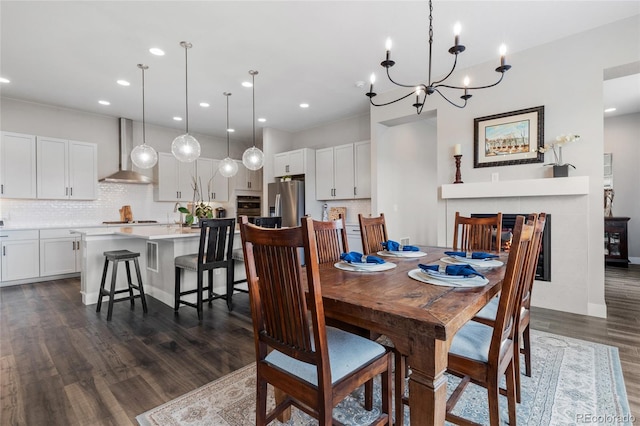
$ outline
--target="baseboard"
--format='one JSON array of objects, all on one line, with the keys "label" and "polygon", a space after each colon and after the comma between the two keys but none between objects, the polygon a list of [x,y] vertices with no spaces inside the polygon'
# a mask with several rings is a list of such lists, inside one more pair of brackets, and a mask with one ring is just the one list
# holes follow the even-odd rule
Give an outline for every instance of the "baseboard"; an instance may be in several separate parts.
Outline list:
[{"label": "baseboard", "polygon": [[633,264],[640,265],[640,257],[629,257],[629,260],[631,264]]},{"label": "baseboard", "polygon": [[587,308],[588,315],[591,316],[602,318],[607,318],[607,309],[606,304],[600,304],[588,303]]}]

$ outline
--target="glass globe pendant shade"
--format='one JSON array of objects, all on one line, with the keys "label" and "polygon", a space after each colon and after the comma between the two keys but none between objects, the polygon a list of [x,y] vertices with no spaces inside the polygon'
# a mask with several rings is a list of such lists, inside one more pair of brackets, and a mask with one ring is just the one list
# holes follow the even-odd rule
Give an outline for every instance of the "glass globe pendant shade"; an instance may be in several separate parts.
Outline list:
[{"label": "glass globe pendant shade", "polygon": [[174,139],[171,145],[171,150],[174,156],[181,162],[194,162],[200,155],[201,150],[199,142],[194,137],[187,133],[179,136]]},{"label": "glass globe pendant shade", "polygon": [[219,171],[222,176],[227,178],[232,177],[236,175],[238,171],[238,164],[233,160],[229,156],[220,162],[219,167]]},{"label": "glass globe pendant shade", "polygon": [[247,149],[243,154],[242,160],[245,167],[250,170],[258,170],[263,167],[264,161],[264,155],[262,151],[257,147],[253,146],[253,147]]},{"label": "glass globe pendant shade", "polygon": [[158,158],[157,153],[154,148],[150,146],[143,143],[143,144],[138,145],[132,150],[131,157],[132,162],[139,168],[144,169],[148,169],[153,167],[157,162]]}]

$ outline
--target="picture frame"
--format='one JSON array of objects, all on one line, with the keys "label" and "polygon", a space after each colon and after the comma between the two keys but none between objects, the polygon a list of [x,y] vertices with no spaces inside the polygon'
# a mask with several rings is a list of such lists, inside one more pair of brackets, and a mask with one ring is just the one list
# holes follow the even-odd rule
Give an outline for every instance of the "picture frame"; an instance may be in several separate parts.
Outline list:
[{"label": "picture frame", "polygon": [[544,162],[544,154],[538,149],[544,147],[544,105],[530,108],[477,118],[474,119],[474,168],[504,166]]}]

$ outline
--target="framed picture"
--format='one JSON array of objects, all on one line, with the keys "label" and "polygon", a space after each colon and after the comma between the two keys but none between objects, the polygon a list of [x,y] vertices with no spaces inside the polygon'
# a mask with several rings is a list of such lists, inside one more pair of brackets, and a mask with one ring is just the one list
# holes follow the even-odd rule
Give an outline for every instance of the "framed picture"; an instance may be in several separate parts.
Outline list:
[{"label": "framed picture", "polygon": [[488,116],[474,119],[474,168],[512,165],[544,162],[544,154],[537,149],[544,146],[544,106],[537,107]]}]

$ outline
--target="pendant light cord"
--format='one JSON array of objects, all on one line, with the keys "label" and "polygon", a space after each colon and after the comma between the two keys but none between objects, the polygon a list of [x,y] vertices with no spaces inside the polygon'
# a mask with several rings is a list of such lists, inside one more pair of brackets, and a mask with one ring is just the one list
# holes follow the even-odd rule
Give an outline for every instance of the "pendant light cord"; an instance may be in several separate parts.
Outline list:
[{"label": "pendant light cord", "polygon": [[145,114],[145,67],[144,65],[141,67],[142,71],[142,106],[143,134],[143,144],[146,144],[146,135]]},{"label": "pendant light cord", "polygon": [[185,44],[185,100],[185,111],[186,127],[186,131],[187,135],[189,133],[188,100],[188,49],[190,46],[189,44]]},{"label": "pendant light cord", "polygon": [[226,130],[227,136],[227,143],[228,153],[227,157],[230,158],[230,145],[229,124],[229,97],[232,93],[225,92],[227,107],[227,117],[226,115],[227,126]]},{"label": "pendant light cord", "polygon": [[252,123],[253,125],[253,142],[254,148],[256,143],[255,122],[256,121],[255,114],[255,74],[256,73],[252,74],[252,99],[253,119]]}]

